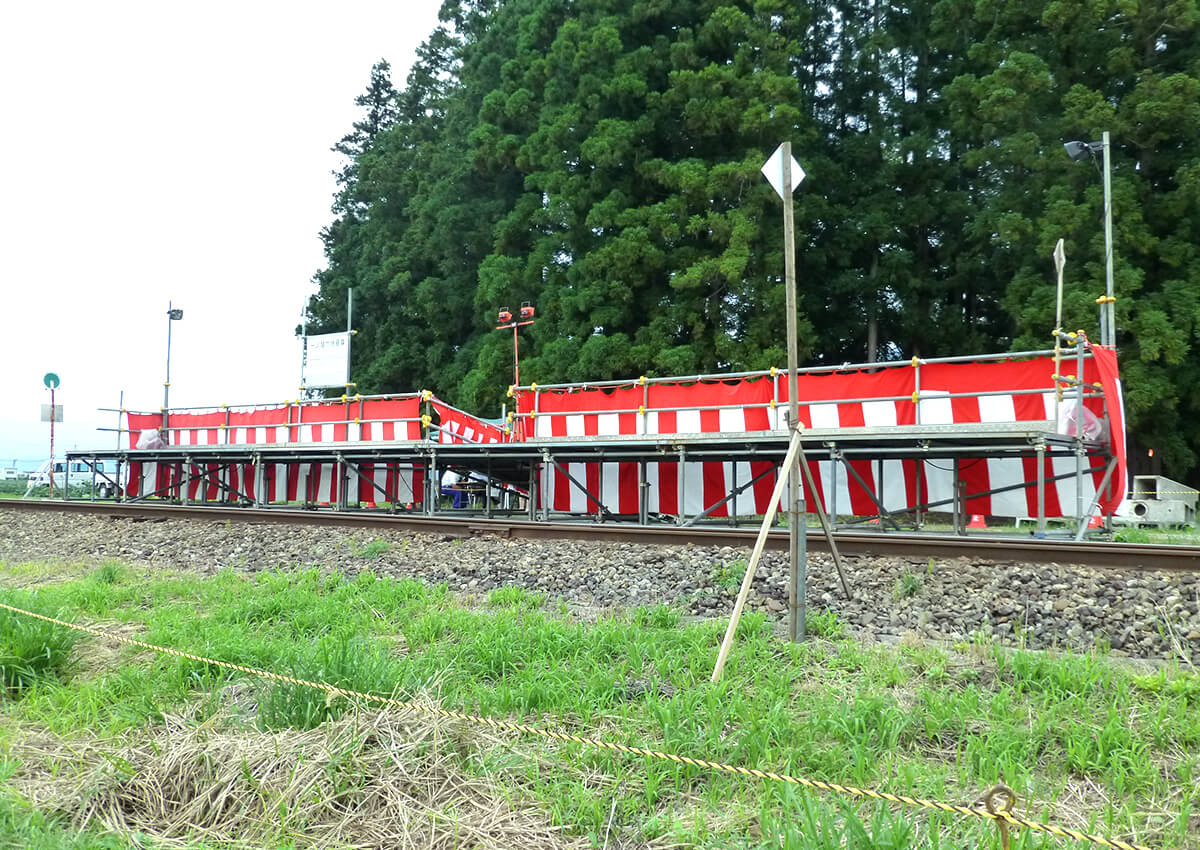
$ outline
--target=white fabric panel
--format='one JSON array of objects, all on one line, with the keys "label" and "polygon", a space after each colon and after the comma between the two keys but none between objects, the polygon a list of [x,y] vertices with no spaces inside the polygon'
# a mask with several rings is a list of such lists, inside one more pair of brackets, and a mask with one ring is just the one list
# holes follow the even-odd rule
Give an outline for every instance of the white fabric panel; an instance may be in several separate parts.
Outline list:
[{"label": "white fabric panel", "polygon": [[256,443],[261,444],[269,443],[268,428],[264,427],[255,427],[255,433]]},{"label": "white fabric panel", "polygon": [[535,425],[534,430],[535,436],[539,438],[547,437],[551,436],[552,427],[550,417],[546,415],[541,415],[534,418]]},{"label": "white fabric panel", "polygon": [[143,480],[141,494],[143,496],[148,496],[154,493],[157,489],[157,485],[158,463],[153,462],[144,464],[143,469]]},{"label": "white fabric panel", "polygon": [[783,429],[787,427],[787,407],[778,404],[775,408],[768,408],[769,426],[774,430]]},{"label": "white fabric panel", "polygon": [[[346,499],[348,504],[359,504],[359,474],[354,467],[350,467],[347,471],[347,484]],[[369,501],[376,501],[372,496]]]},{"label": "white fabric panel", "polygon": [[980,396],[978,400],[980,411],[980,422],[987,423],[1008,423],[1017,421],[1014,403],[1014,397],[1010,395],[997,395],[995,396]]},{"label": "white fabric panel", "polygon": [[[293,466],[297,470],[296,483],[296,499],[301,502],[306,501],[308,497],[307,486],[310,475],[310,464],[297,464]],[[281,490],[280,496],[281,500],[287,497],[287,490]],[[284,469],[288,468],[285,464]]]},{"label": "white fabric panel", "polygon": [[[415,503],[414,477],[414,473],[411,468],[407,469],[397,469],[395,477],[395,487],[396,493],[395,498],[401,503]],[[379,483],[386,484],[386,478]]]},{"label": "white fabric panel", "polygon": [[[1077,516],[1075,476],[1076,462],[1073,457],[1057,457],[1052,459],[1054,476],[1067,474],[1071,477],[1063,478],[1055,483],[1063,516],[1073,517]],[[1085,472],[1082,478],[1082,489],[1083,500],[1082,509],[1085,513],[1095,495],[1095,482],[1092,474]],[[1089,459],[1085,457],[1083,467],[1084,471],[1090,466]],[[1048,482],[1047,486],[1053,486]]]},{"label": "white fabric panel", "polygon": [[745,408],[723,408],[718,411],[719,415],[719,428],[722,433],[742,433],[746,431]]},{"label": "white fabric panel", "polygon": [[614,463],[601,463],[600,488],[601,492],[597,495],[603,505],[615,514],[619,509],[619,463]]},{"label": "white fabric panel", "polygon": [[661,433],[659,429],[659,412],[650,412],[645,415],[645,429],[644,433],[652,435]]},{"label": "white fabric panel", "polygon": [[331,501],[331,492],[334,475],[334,465],[330,464],[319,464],[319,481],[316,501],[321,502],[327,502]]},{"label": "white fabric panel", "polygon": [[309,425],[302,425],[299,429],[299,441],[303,443],[309,443],[314,441],[313,432],[313,426]]},{"label": "white fabric panel", "polygon": [[[989,489],[1024,483],[1026,478],[1022,459],[1008,458],[988,458],[987,462],[989,481]],[[1027,488],[1022,488],[1011,491],[991,494],[991,513],[996,516],[1015,517],[1029,516],[1029,510],[1026,496]]]},{"label": "white fabric panel", "polygon": [[584,414],[570,414],[566,416],[566,435],[572,437],[585,435]]},{"label": "white fabric panel", "polygon": [[247,428],[236,428],[235,430],[234,438],[235,442],[240,445],[249,443],[247,436]]},{"label": "white fabric panel", "polygon": [[896,404],[892,401],[871,401],[862,403],[862,408],[865,426],[873,427],[878,426],[895,426],[897,422]]},{"label": "white fabric panel", "polygon": [[[922,462],[924,476],[920,489],[918,501],[922,503],[936,502],[955,498],[955,486],[952,465],[952,461],[947,459],[934,462]],[[951,502],[933,509],[947,512],[951,510]]]},{"label": "white fabric panel", "polygon": [[684,475],[684,512],[689,516],[695,516],[704,510],[704,486],[703,482],[704,464],[700,462],[685,462],[682,466],[681,474]]},{"label": "white fabric panel", "polygon": [[908,500],[903,461],[899,460],[873,461],[873,469],[875,477],[877,499],[880,492],[880,479],[882,475],[882,496],[881,501],[885,509],[890,511],[903,510],[908,507]]},{"label": "white fabric panel", "polygon": [[932,425],[953,424],[952,406],[948,391],[922,389],[919,396],[918,407],[918,425]]},{"label": "white fabric panel", "polygon": [[597,431],[599,435],[605,436],[620,435],[619,425],[620,421],[618,413],[603,413],[598,415],[597,420]]},{"label": "white fabric panel", "polygon": [[812,428],[816,429],[821,428],[838,428],[840,424],[837,404],[813,404],[809,406],[809,414]]},{"label": "white fabric panel", "polygon": [[659,466],[658,462],[650,462],[646,464],[645,475],[649,486],[647,489],[647,511],[652,514],[660,511],[660,501],[659,497],[660,491]]},{"label": "white fabric panel", "polygon": [[685,433],[689,434],[702,433],[699,409],[682,409],[677,411],[676,416],[676,433]]},{"label": "white fabric panel", "polygon": [[[570,497],[570,512],[575,513],[588,513],[594,504],[589,500],[580,487],[567,479],[564,485],[569,487]],[[568,470],[571,477],[584,486],[587,484],[587,463],[571,463],[562,465]],[[582,416],[578,416],[579,420],[582,426]]]},{"label": "white fabric panel", "polygon": [[188,430],[182,430],[175,432],[174,437],[176,445],[184,446],[192,444],[192,431]]},{"label": "white fabric panel", "polygon": [[[830,515],[839,514],[845,515],[851,513],[851,504],[849,492],[849,474],[841,463],[830,461],[822,461],[817,464],[820,471],[821,488],[825,495],[825,506]],[[836,493],[836,504],[834,499]]]},{"label": "white fabric panel", "polygon": [[464,426],[462,430],[462,434],[466,441],[475,441],[476,437],[476,433],[474,428],[468,426]]},{"label": "white fabric panel", "polygon": [[[727,489],[731,492],[734,487],[740,487],[745,485],[753,478],[750,463],[746,462],[728,463],[724,463]],[[743,490],[736,498],[736,507],[737,515],[742,516],[753,515],[757,513],[754,495],[757,485]],[[730,514],[735,510],[734,499],[726,504]]]},{"label": "white fabric panel", "polygon": [[348,441],[359,441],[363,439],[362,432],[364,426],[360,423],[354,423],[352,422],[348,424],[347,433]]}]

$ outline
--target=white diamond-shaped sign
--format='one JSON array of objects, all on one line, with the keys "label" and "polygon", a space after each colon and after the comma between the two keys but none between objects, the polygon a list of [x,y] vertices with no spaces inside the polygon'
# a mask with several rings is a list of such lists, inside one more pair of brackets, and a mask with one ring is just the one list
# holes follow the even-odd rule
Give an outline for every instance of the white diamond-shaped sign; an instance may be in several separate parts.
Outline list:
[{"label": "white diamond-shaped sign", "polygon": [[[783,199],[787,197],[783,190],[784,181],[783,174],[783,147],[782,143],[774,152],[761,169],[763,174],[779,196]],[[794,191],[806,176],[805,172],[796,159],[791,157],[791,185],[790,190]]]},{"label": "white diamond-shaped sign", "polygon": [[1053,257],[1055,264],[1057,273],[1061,276],[1065,263],[1064,239],[1059,239],[1056,245],[1053,253]]}]

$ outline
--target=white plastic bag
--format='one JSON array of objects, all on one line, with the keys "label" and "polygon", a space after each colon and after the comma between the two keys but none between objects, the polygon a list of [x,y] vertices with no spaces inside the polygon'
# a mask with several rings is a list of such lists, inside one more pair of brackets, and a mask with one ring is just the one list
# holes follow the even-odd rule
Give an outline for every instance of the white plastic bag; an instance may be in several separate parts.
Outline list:
[{"label": "white plastic bag", "polygon": [[147,429],[142,431],[136,445],[136,449],[141,450],[160,449],[166,447],[166,444],[161,433],[158,429]]},{"label": "white plastic bag", "polygon": [[1059,432],[1071,437],[1076,437],[1081,431],[1084,441],[1101,441],[1104,436],[1104,426],[1100,419],[1077,400],[1072,401],[1065,401],[1061,410]]}]

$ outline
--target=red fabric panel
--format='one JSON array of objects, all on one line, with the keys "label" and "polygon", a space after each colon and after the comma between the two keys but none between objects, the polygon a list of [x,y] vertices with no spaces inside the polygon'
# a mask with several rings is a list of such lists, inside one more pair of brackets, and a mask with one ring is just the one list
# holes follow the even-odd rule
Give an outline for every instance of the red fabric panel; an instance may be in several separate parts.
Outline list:
[{"label": "red fabric panel", "polygon": [[[1127,479],[1126,465],[1127,461],[1124,416],[1117,357],[1115,351],[1104,346],[1094,345],[1092,349],[1095,356],[1093,363],[1099,382],[1103,386],[1110,428],[1110,445],[1118,463],[1112,477],[1111,496],[1102,499],[1101,508],[1104,514],[1112,515],[1124,498]],[[1096,483],[1097,488],[1103,475],[1098,473]]]},{"label": "red fabric panel", "polygon": [[[725,464],[718,462],[707,462],[702,464],[702,481],[703,505],[702,510],[706,510],[721,500],[727,493],[725,477]],[[728,516],[729,505],[726,503],[713,511],[709,516],[718,517],[724,517]],[[702,419],[707,411],[701,413]],[[690,481],[687,486],[694,486]]]},{"label": "red fabric panel", "polygon": [[[982,458],[970,458],[960,460],[959,467],[959,477],[965,484],[964,495],[986,491],[991,488],[988,466],[986,459]],[[987,516],[992,515],[991,496],[984,496],[965,500],[964,509],[966,514]],[[952,506],[939,507],[938,511],[951,512]],[[951,464],[951,461],[939,462],[943,465]]]},{"label": "red fabric panel", "polygon": [[666,463],[660,462],[658,467],[659,475],[659,512],[666,514],[679,514],[678,493],[678,480],[679,472],[677,463]]},{"label": "red fabric panel", "polygon": [[640,510],[638,486],[638,464],[633,462],[623,462],[618,465],[619,498],[615,509],[621,514],[628,515],[638,515]]}]

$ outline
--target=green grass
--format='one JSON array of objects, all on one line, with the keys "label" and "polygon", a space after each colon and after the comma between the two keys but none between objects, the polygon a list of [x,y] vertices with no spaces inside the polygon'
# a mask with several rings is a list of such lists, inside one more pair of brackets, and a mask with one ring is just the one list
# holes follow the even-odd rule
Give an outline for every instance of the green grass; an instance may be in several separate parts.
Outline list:
[{"label": "green grass", "polygon": [[378,558],[390,549],[390,544],[382,539],[376,538],[361,545],[354,543],[351,546],[353,554],[358,557],[368,559]]},{"label": "green grass", "polygon": [[147,845],[128,843],[117,836],[96,831],[78,832],[60,819],[48,817],[18,800],[0,795],[0,848],[26,848],[30,850],[120,850]]},{"label": "green grass", "polygon": [[[980,638],[958,653],[930,647],[865,647],[848,638],[833,612],[810,611],[807,628],[817,638],[799,646],[780,641],[764,614],[747,613],[721,683],[709,683],[724,622],[687,622],[669,605],[605,612],[593,622],[581,622],[522,587],[499,588],[477,607],[458,600],[445,587],[404,580],[306,572],[222,573],[207,579],[107,564],[84,578],[48,585],[19,598],[81,622],[105,621],[152,643],[403,699],[433,692],[445,707],[704,758],[967,804],[1002,776],[1034,818],[1052,810],[1076,826],[1134,837],[1167,847],[1200,847],[1193,814],[1200,803],[1200,679],[1172,668],[1142,677],[1103,657],[1009,651]],[[980,822],[858,805],[784,786],[566,744],[523,741],[514,748],[462,750],[463,766],[479,774],[511,777],[521,802],[540,807],[552,821],[601,845],[610,815],[625,834],[688,846],[766,848],[883,847],[996,846],[993,828]],[[55,735],[111,737],[159,722],[167,711],[201,703],[200,722],[221,708],[215,695],[232,677],[226,670],[128,648],[97,667],[102,641],[85,636],[74,649],[79,662],[0,700],[0,729],[42,729]],[[259,728],[310,727],[346,710],[347,704],[317,691],[254,682]],[[1049,846],[1018,831],[1016,847]],[[12,573],[37,574],[33,567],[0,568],[0,581]],[[0,755],[12,735],[0,733]],[[1074,791],[1094,787],[1083,800]]]},{"label": "green grass", "polygon": [[[52,680],[63,674],[78,633],[66,628],[0,609],[0,689],[22,692],[41,682]],[[5,599],[10,604],[40,613],[47,613],[35,598],[21,594],[6,594]]]}]

